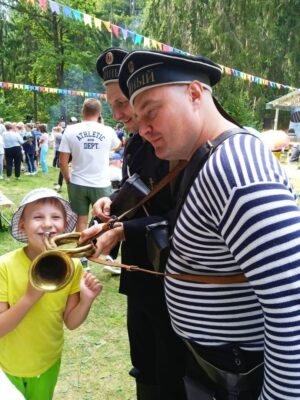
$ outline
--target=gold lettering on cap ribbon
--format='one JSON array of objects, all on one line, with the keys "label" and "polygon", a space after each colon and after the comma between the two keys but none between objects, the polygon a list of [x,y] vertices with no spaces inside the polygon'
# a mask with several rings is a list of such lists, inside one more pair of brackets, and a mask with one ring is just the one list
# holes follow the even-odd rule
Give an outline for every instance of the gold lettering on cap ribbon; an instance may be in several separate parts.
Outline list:
[{"label": "gold lettering on cap ribbon", "polygon": [[118,68],[110,67],[105,69],[103,75],[103,79],[106,80],[113,79],[117,79],[118,77],[119,70]]},{"label": "gold lettering on cap ribbon", "polygon": [[138,76],[136,76],[130,83],[129,81],[128,87],[130,95],[137,90],[144,86],[146,86],[152,83],[155,83],[155,78],[153,70],[148,70]]}]

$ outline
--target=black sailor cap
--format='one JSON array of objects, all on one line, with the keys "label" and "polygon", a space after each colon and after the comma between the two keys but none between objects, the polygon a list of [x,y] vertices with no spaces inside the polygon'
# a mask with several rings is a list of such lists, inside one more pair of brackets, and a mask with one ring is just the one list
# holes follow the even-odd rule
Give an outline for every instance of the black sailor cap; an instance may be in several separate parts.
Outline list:
[{"label": "black sailor cap", "polygon": [[119,73],[119,84],[122,91],[128,99],[129,97],[131,104],[137,95],[145,90],[155,87],[171,84],[183,84],[192,82],[194,80],[198,80],[209,90],[221,79],[222,67],[205,57],[201,56],[184,55],[172,52],[168,52],[141,50],[137,50],[128,54],[123,61]]},{"label": "black sailor cap", "polygon": [[105,84],[113,82],[118,82],[119,71],[121,64],[126,56],[128,55],[128,51],[120,48],[116,48],[112,47],[107,49],[101,53],[97,60],[96,64],[96,68],[98,73],[104,81]]}]

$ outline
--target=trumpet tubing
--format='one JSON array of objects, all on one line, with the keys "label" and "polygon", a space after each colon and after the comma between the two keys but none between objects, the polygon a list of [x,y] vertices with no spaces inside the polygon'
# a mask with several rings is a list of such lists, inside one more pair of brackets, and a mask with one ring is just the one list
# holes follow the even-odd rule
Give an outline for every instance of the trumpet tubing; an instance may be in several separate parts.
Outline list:
[{"label": "trumpet tubing", "polygon": [[29,280],[34,288],[47,292],[54,292],[59,290],[66,286],[71,280],[74,274],[75,268],[72,258],[67,254],[58,250],[48,250],[37,257],[32,264],[29,271]]}]

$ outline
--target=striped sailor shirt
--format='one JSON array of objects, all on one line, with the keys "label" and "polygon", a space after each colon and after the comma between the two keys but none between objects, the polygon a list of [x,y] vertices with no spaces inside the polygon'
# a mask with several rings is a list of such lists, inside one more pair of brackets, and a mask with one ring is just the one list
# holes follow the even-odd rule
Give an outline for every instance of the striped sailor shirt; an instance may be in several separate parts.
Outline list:
[{"label": "striped sailor shirt", "polygon": [[260,399],[277,400],[300,399],[300,214],[292,188],[284,171],[277,160],[258,138],[247,134],[237,134],[224,141],[211,156],[199,173],[187,196],[175,226],[172,248],[167,267],[167,272],[192,274],[223,275],[245,274],[249,282],[238,284],[220,285],[195,283],[167,278],[165,285],[167,302],[173,326],[179,336],[205,346],[237,345],[246,351],[265,351],[265,379]]}]

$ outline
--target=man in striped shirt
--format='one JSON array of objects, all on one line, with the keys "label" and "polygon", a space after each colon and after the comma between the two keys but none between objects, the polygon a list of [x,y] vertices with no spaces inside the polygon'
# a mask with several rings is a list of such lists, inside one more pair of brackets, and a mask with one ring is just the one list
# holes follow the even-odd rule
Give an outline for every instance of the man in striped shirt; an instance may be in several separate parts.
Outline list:
[{"label": "man in striped shirt", "polygon": [[300,312],[299,308],[300,290],[300,214],[292,188],[284,171],[278,162],[258,138],[238,128],[212,96],[212,87],[221,79],[221,67],[207,58],[138,50],[129,54],[122,63],[119,78],[120,87],[134,107],[141,135],[153,145],[157,156],[166,160],[185,159],[192,165],[199,150],[212,143],[218,143],[202,168],[197,170],[176,220],[167,268],[167,272],[175,274],[206,275],[212,277],[245,275],[247,281],[239,283],[211,284],[167,278],[165,284],[167,303],[174,330],[186,343],[190,350],[187,365],[186,386],[189,400],[201,399],[232,400],[285,400],[300,399]]}]

